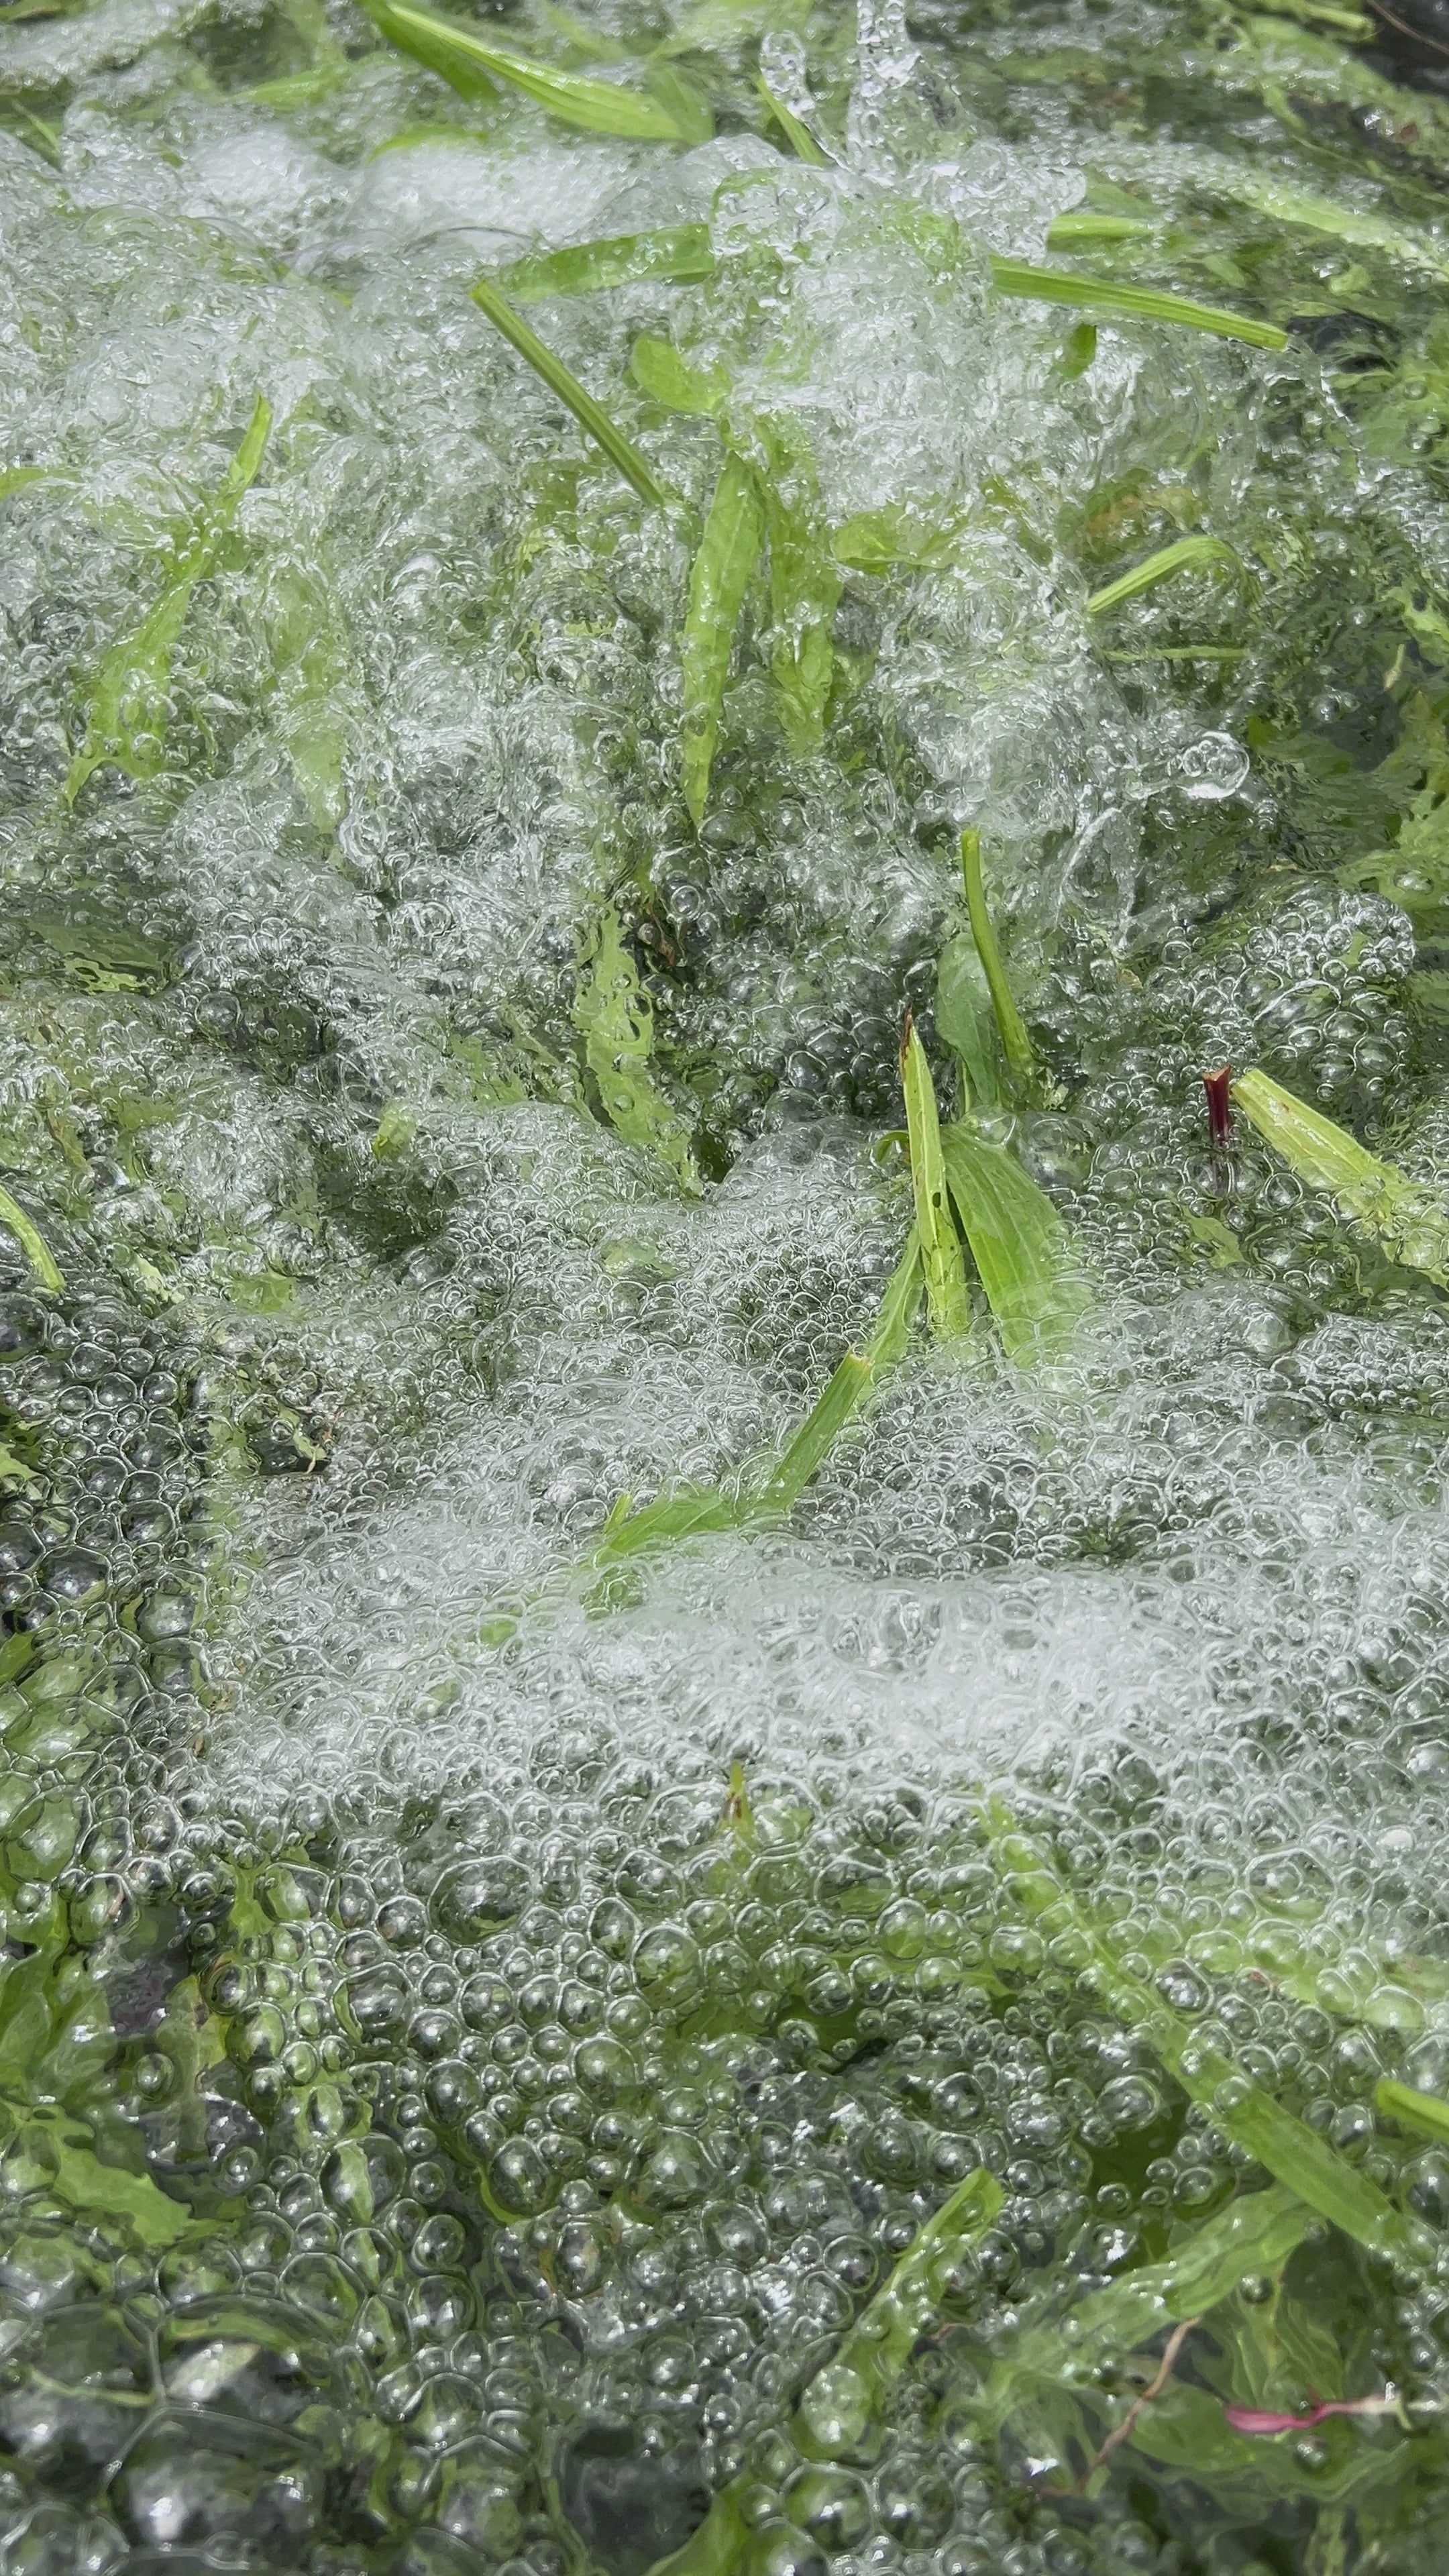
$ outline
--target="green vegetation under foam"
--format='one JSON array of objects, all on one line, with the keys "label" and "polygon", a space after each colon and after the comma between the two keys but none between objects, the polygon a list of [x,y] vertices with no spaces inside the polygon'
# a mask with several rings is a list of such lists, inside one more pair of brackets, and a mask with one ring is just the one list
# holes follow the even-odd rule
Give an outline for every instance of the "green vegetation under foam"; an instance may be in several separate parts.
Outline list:
[{"label": "green vegetation under foam", "polygon": [[0,11],[0,869],[0,2549],[25,2576],[664,2576],[1438,2576],[1449,2544],[1449,1775],[1444,1444],[1449,1428],[1449,350],[1442,315],[1449,110],[1354,7],[785,9],[726,0],[581,18],[540,0],[477,19],[393,0],[229,10],[16,0]]}]

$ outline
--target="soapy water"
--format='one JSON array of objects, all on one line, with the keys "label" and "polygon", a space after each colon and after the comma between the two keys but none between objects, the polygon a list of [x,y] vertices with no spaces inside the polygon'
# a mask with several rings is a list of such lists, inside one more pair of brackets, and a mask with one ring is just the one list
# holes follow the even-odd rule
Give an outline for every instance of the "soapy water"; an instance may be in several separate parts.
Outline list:
[{"label": "soapy water", "polygon": [[[1449,2219],[1449,2168],[1374,2111],[1377,2075],[1442,2089],[1447,1343],[1441,1302],[1249,1138],[1213,1169],[1197,1075],[1254,1061],[1433,1184],[1445,1174],[1432,916],[1360,870],[1441,787],[1445,514],[1429,395],[1398,445],[1367,365],[1431,343],[1442,238],[1433,106],[1322,33],[1146,10],[803,21],[761,57],[839,157],[811,168],[764,134],[745,23],[714,34],[727,130],[687,150],[572,135],[525,102],[463,106],[353,14],[103,5],[0,33],[4,444],[3,665],[3,1171],[66,1275],[53,1297],[5,1231],[4,1896],[9,1941],[0,2508],[16,2569],[645,2570],[747,2473],[755,2571],[1426,2570],[1442,2562],[1444,2473],[1386,2418],[1213,2468],[1124,2442],[1084,2496],[1060,2499],[1120,2409],[1043,2433],[982,2417],[981,2378],[1033,2301],[1110,2282],[1261,2172],[992,1875],[980,1797],[1000,1793],[1137,1958],[1336,2150],[1435,2229]],[[603,1600],[574,1578],[617,1501],[725,1479],[782,1441],[873,1319],[909,1222],[895,1051],[907,1003],[951,1082],[930,1018],[963,825],[979,826],[1011,966],[1056,1102],[1001,1123],[1074,1229],[1092,1302],[1069,1360],[1013,1370],[982,1312],[964,1357],[918,1337],[783,1526],[642,1558]],[[807,445],[823,524],[905,505],[948,536],[933,562],[843,575],[827,737],[792,750],[769,697],[770,606],[749,602],[705,824],[693,833],[676,785],[684,525],[646,512],[467,298],[472,279],[528,251],[683,221],[711,225],[714,277],[543,304],[540,330],[696,510],[718,470],[714,426],[648,406],[626,368],[638,332],[660,333]],[[869,2434],[821,2465],[789,2431],[797,2395],[947,2191],[984,2164],[1008,2195]],[[993,298],[986,254],[1042,261],[1054,218],[1102,205],[1104,183],[1143,207],[1180,291],[1293,318],[1282,353]],[[652,1002],[656,1070],[695,1135],[700,1198],[612,1132],[582,1077],[573,1013],[587,928],[613,903]],[[149,733],[63,801],[103,655],[143,619],[262,395],[273,408],[266,458],[180,628]],[[1381,2277],[1341,2245],[1272,2309],[1328,2316],[1365,2392],[1443,2403],[1443,2257]],[[1204,523],[1240,555],[1094,617],[1086,598],[1140,555]],[[1310,2336],[1284,2411],[1332,2396]]]}]

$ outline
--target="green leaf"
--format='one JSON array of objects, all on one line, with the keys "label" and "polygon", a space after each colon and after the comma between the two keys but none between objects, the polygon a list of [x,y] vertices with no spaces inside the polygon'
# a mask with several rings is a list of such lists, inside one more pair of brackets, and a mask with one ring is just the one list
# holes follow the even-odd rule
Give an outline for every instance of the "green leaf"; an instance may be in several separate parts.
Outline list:
[{"label": "green leaf", "polygon": [[[939,2306],[938,2276],[960,2247],[986,2234],[999,2216],[1005,2195],[992,2174],[980,2167],[959,2184],[896,2263],[883,2286],[847,2332],[833,2358],[811,2374],[803,2386],[790,2430],[796,2446],[807,2459],[828,2460],[857,2448],[872,2427]],[[730,2576],[751,2551],[757,2516],[748,2510],[759,2481],[746,2471],[717,2493],[705,2519],[688,2543],[653,2566],[648,2576]]]},{"label": "green leaf", "polygon": [[754,476],[743,460],[729,454],[723,466],[691,573],[681,650],[683,674],[682,758],[684,799],[697,829],[704,817],[736,625],[763,541],[764,517]]},{"label": "green leaf", "polygon": [[1201,533],[1182,538],[1152,554],[1090,596],[1085,604],[1088,616],[1104,615],[1186,569],[1220,564],[1239,572],[1243,570],[1241,560],[1232,547],[1212,535]]},{"label": "green leaf", "polygon": [[1068,1347],[1088,1302],[1086,1288],[1074,1263],[1067,1228],[1052,1203],[1026,1173],[1008,1147],[983,1140],[968,1124],[954,1123],[941,1132],[941,1149],[948,1188],[1009,1357],[1020,1366],[1058,1355]]},{"label": "green leaf", "polygon": [[8,1191],[0,1187],[0,1224],[15,1237],[40,1285],[51,1293],[61,1294],[65,1286],[64,1277],[38,1228]]},{"label": "green leaf", "polygon": [[815,2373],[802,2391],[791,2427],[797,2445],[809,2458],[830,2459],[857,2447],[862,2433],[878,2417],[891,2388],[898,2382],[923,2331],[928,2327],[941,2304],[940,2274],[962,2245],[984,2236],[999,2217],[1006,2195],[989,2170],[979,2167],[965,2178],[922,2228],[844,2338],[833,2360]]},{"label": "green leaf", "polygon": [[1394,1261],[1420,1270],[1440,1286],[1449,1289],[1449,1212],[1433,1194],[1417,1186],[1398,1168],[1369,1154],[1351,1135],[1258,1070],[1250,1068],[1232,1086],[1232,1100],[1262,1136],[1304,1180],[1330,1194],[1344,1216],[1364,1226]]},{"label": "green leaf", "polygon": [[21,2132],[25,2147],[49,2176],[56,2195],[83,2220],[120,2220],[139,2245],[156,2250],[197,2232],[198,2223],[189,2209],[168,2198],[147,2174],[131,2172],[99,2159],[84,2132],[65,2121],[26,2121]]},{"label": "green leaf", "polygon": [[970,1331],[970,1311],[961,1246],[950,1212],[940,1126],[931,1073],[921,1042],[908,1015],[901,1048],[901,1078],[905,1104],[917,1231],[931,1329],[940,1339],[959,1339]]},{"label": "green leaf", "polygon": [[623,946],[619,917],[609,908],[602,913],[582,954],[583,973],[574,1002],[574,1021],[584,1041],[585,1057],[609,1122],[626,1143],[657,1155],[689,1196],[700,1196],[701,1186],[691,1153],[687,1127],[655,1084],[648,1069],[653,1046],[652,1013],[632,960]]},{"label": "green leaf", "polygon": [[1048,230],[1046,248],[1051,251],[1110,246],[1151,235],[1158,227],[1151,219],[1082,209],[1068,211],[1054,218]]},{"label": "green leaf", "polygon": [[1021,1832],[1002,1801],[993,1797],[985,1811],[994,1835],[991,1858],[1028,1916],[1050,1915],[1056,1941],[1066,1939],[1077,1961],[1077,1973],[1118,2021],[1140,2032],[1190,2098],[1209,2111],[1214,2122],[1299,2199],[1372,2253],[1410,2263],[1420,2260],[1429,2232],[1396,2209],[1369,2176],[1346,2161],[1324,2137],[1282,2106],[1141,1975],[1123,1965],[1111,1935],[1062,1880],[1039,1843]]},{"label": "green leaf", "polygon": [[642,391],[664,408],[688,416],[716,416],[729,392],[729,379],[723,368],[695,369],[688,364],[670,342],[651,334],[641,334],[635,341],[630,360],[630,371]]},{"label": "green leaf", "polygon": [[784,134],[797,158],[809,166],[829,166],[829,158],[805,123],[770,87],[761,71],[757,76],[757,89],[771,116]]},{"label": "green leaf", "polygon": [[1384,2078],[1376,2082],[1373,2099],[1377,2108],[1404,2125],[1416,2129],[1441,2143],[1449,2143],[1449,2101],[1433,2094],[1423,2092],[1392,2079]]},{"label": "green leaf", "polygon": [[793,1507],[843,1430],[868,1399],[881,1369],[893,1363],[903,1351],[922,1286],[919,1235],[913,1226],[906,1247],[887,1288],[874,1334],[864,1354],[849,1352],[836,1369],[819,1400],[797,1432],[759,1495],[762,1503],[786,1512]]},{"label": "green leaf", "polygon": [[195,586],[214,571],[220,547],[261,464],[273,420],[270,404],[258,395],[249,427],[218,491],[200,513],[176,555],[163,593],[138,629],[111,647],[102,660],[84,739],[73,760],[62,790],[64,803],[71,805],[94,769],[111,762],[137,780],[156,776],[163,765],[167,694],[173,655]]},{"label": "green leaf", "polygon": [[834,666],[832,629],[843,585],[821,517],[815,461],[804,437],[776,421],[756,420],[752,429],[763,458],[761,477],[770,554],[771,603],[774,629],[770,665],[787,742],[796,754],[808,753],[820,744]]},{"label": "green leaf", "polygon": [[933,569],[950,563],[961,523],[956,516],[928,516],[922,504],[908,503],[891,504],[855,515],[835,531],[832,548],[837,563],[871,573],[883,573],[897,566],[919,569]]},{"label": "green leaf", "polygon": [[467,98],[487,94],[497,80],[513,85],[562,122],[580,130],[624,138],[681,143],[698,139],[663,102],[617,84],[555,69],[487,38],[475,27],[413,4],[415,0],[364,0],[368,16],[389,41],[436,73]]},{"label": "green leaf", "polygon": [[1013,997],[986,903],[981,867],[979,832],[967,830],[961,834],[961,855],[971,930],[990,993],[1007,1068],[1023,1088],[1030,1088],[1036,1076],[1035,1054]]},{"label": "green leaf", "polygon": [[639,495],[654,507],[666,510],[669,500],[644,457],[554,353],[513,309],[491,281],[479,280],[472,289],[473,300],[570,411]]},{"label": "green leaf", "polygon": [[1301,227],[1355,247],[1380,249],[1409,267],[1418,268],[1442,279],[1449,277],[1449,260],[1430,242],[1373,213],[1354,210],[1333,199],[1303,190],[1271,177],[1255,175],[1248,166],[1235,167],[1228,189],[1234,200],[1283,224]]},{"label": "green leaf", "polygon": [[961,1060],[967,1083],[966,1107],[995,1108],[1001,1100],[1001,1072],[997,1024],[989,987],[973,934],[966,930],[953,935],[943,947],[938,966],[935,1018],[937,1033]]},{"label": "green leaf", "polygon": [[707,278],[713,273],[714,261],[708,225],[696,223],[588,241],[555,252],[522,258],[502,273],[500,282],[511,297],[523,302],[605,291],[640,282]]},{"label": "green leaf", "polygon": [[1028,2319],[991,2374],[986,2403],[994,2421],[1004,2420],[1029,2379],[1058,2380],[1068,2364],[1075,2383],[1086,2384],[1115,2357],[1146,2345],[1172,2323],[1205,2316],[1229,2298],[1247,2275],[1277,2272],[1315,2222],[1315,2213],[1281,2184],[1240,2195],[1189,2235],[1164,2261],[1132,2270],[1063,2311],[1059,2297],[1048,2297]]},{"label": "green leaf", "polygon": [[706,95],[698,83],[678,69],[669,61],[657,53],[646,67],[644,76],[649,90],[675,122],[682,140],[693,147],[713,139],[714,117]]},{"label": "green leaf", "polygon": [[993,257],[990,264],[995,291],[1009,297],[1092,308],[1129,318],[1170,323],[1273,350],[1285,349],[1288,335],[1276,326],[1156,290]]}]

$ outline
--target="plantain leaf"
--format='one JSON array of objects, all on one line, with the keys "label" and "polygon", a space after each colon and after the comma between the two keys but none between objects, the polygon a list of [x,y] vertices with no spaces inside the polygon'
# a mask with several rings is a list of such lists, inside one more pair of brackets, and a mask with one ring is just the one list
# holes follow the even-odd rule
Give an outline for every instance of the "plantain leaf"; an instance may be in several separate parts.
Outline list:
[{"label": "plantain leaf", "polygon": [[500,284],[520,302],[604,291],[639,282],[703,278],[713,274],[714,260],[706,224],[684,224],[665,229],[608,237],[521,259],[503,272]]},{"label": "plantain leaf", "polygon": [[584,1041],[585,1057],[609,1122],[625,1142],[659,1156],[688,1195],[699,1196],[701,1187],[690,1149],[687,1127],[654,1083],[648,1068],[653,1046],[652,1013],[624,944],[617,915],[609,908],[600,917],[582,955],[584,968],[574,1003],[574,1021]]},{"label": "plantain leaf", "polygon": [[259,394],[246,434],[216,494],[201,510],[175,554],[165,589],[138,629],[113,645],[102,660],[84,739],[73,760],[61,793],[70,806],[94,769],[111,762],[137,780],[157,776],[163,763],[168,690],[173,654],[195,586],[213,572],[222,541],[234,523],[240,503],[258,471],[272,425],[271,405]]},{"label": "plantain leaf", "polygon": [[1258,1069],[1250,1069],[1232,1085],[1232,1100],[1254,1127],[1302,1179],[1329,1194],[1346,1217],[1364,1226],[1394,1261],[1421,1270],[1438,1285],[1449,1289],[1449,1212],[1437,1197],[1413,1183],[1400,1169],[1371,1155],[1346,1131],[1304,1103]]},{"label": "plantain leaf", "polygon": [[560,360],[512,308],[496,286],[484,278],[471,289],[473,300],[563,403],[643,499],[659,509],[668,508],[668,497],[640,452]]},{"label": "plantain leaf", "polygon": [[563,71],[496,43],[473,27],[407,0],[363,0],[369,17],[389,42],[439,75],[465,98],[491,94],[499,80],[520,90],[559,120],[579,130],[625,138],[680,143],[699,139],[663,101],[618,84]]},{"label": "plantain leaf", "polygon": [[1060,1215],[1007,1146],[983,1140],[969,1125],[957,1122],[942,1131],[941,1150],[948,1187],[1009,1358],[1024,1365],[1060,1354],[1070,1343],[1089,1299],[1073,1259],[1069,1236]]},{"label": "plantain leaf", "polygon": [[921,1042],[908,1015],[901,1048],[901,1069],[920,1255],[931,1328],[940,1339],[960,1339],[970,1330],[970,1311],[961,1246],[950,1212],[941,1132],[930,1069]]},{"label": "plantain leaf", "polygon": [[683,687],[682,753],[684,799],[697,829],[704,817],[736,625],[763,540],[764,517],[753,473],[741,459],[729,454],[723,466],[691,573],[682,643]]}]

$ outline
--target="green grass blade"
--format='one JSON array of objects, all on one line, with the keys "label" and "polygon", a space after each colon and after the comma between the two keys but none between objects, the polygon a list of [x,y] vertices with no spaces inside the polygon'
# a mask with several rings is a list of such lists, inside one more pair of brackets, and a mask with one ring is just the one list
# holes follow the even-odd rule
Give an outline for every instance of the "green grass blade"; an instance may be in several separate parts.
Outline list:
[{"label": "green grass blade", "polygon": [[1257,1069],[1249,1069],[1232,1086],[1231,1098],[1246,1118],[1301,1178],[1330,1195],[1344,1215],[1365,1227],[1395,1262],[1421,1270],[1440,1287],[1449,1288],[1449,1212],[1436,1197],[1415,1185],[1400,1169],[1369,1154],[1352,1136]]},{"label": "green grass blade", "polygon": [[696,139],[662,101],[616,84],[562,71],[492,41],[473,27],[406,0],[365,0],[369,17],[390,42],[441,76],[465,96],[478,96],[480,83],[504,82],[518,89],[558,119],[579,130],[623,138],[678,143]]},{"label": "green grass blade", "polygon": [[1150,220],[1087,210],[1071,210],[1054,218],[1047,234],[1046,248],[1051,251],[1111,246],[1150,235],[1158,228]]},{"label": "green grass blade", "polygon": [[988,1142],[960,1122],[942,1131],[941,1150],[948,1187],[1009,1358],[1023,1366],[1061,1354],[1068,1347],[1088,1303],[1087,1292],[1074,1263],[1068,1233],[1059,1213],[1006,1146]]},{"label": "green grass blade", "polygon": [[829,157],[820,146],[808,127],[770,87],[763,74],[757,75],[757,89],[771,116],[781,129],[798,159],[812,166],[829,166]]},{"label": "green grass blade", "polygon": [[989,989],[974,938],[969,931],[957,932],[944,944],[938,964],[935,1020],[938,1036],[953,1050],[963,1066],[965,1081],[964,1107],[991,1108],[1000,1104],[1002,1093],[999,1034]]},{"label": "green grass blade", "polygon": [[662,407],[685,416],[713,417],[719,413],[729,393],[729,379],[723,368],[697,369],[690,366],[669,341],[645,332],[636,339],[630,358],[630,372],[643,392]]},{"label": "green grass blade", "polygon": [[715,130],[713,113],[706,95],[695,80],[678,70],[671,62],[656,55],[646,68],[645,77],[649,90],[675,122],[682,140],[692,147],[712,139]]},{"label": "green grass blade", "polygon": [[652,1013],[633,962],[623,945],[620,922],[611,908],[601,914],[585,950],[573,1014],[605,1114],[624,1142],[658,1156],[688,1196],[702,1194],[686,1127],[653,1080],[648,1067],[653,1048]]},{"label": "green grass blade", "polygon": [[1014,1000],[986,902],[981,866],[979,832],[967,829],[961,835],[961,855],[971,929],[988,985],[1006,1063],[1013,1077],[1028,1089],[1036,1078],[1035,1054]]},{"label": "green grass blade", "polygon": [[199,513],[173,556],[171,574],[159,599],[138,628],[111,647],[102,660],[83,741],[73,760],[62,789],[63,802],[70,806],[94,769],[111,762],[137,780],[156,776],[163,763],[167,697],[173,653],[196,585],[213,571],[222,540],[234,524],[241,501],[260,467],[272,424],[271,405],[259,394],[247,431],[217,491]]},{"label": "green grass blade", "polygon": [[1410,2263],[1420,2259],[1428,2232],[1395,2208],[1369,2176],[1351,2164],[1318,2132],[1282,2106],[1158,1992],[1155,1986],[1123,1965],[1109,1936],[1060,1878],[1040,1845],[1019,1831],[1002,1802],[993,1799],[985,1812],[995,1835],[993,1860],[1028,1914],[1050,1914],[1080,1959],[1078,1974],[1119,2022],[1140,2032],[1190,2099],[1209,2111],[1215,2123],[1296,2197],[1372,2253]]},{"label": "green grass blade", "polygon": [[904,1252],[887,1288],[874,1333],[864,1354],[849,1352],[837,1368],[817,1404],[795,1434],[761,1493],[761,1501],[784,1512],[792,1508],[819,1468],[842,1431],[868,1399],[881,1369],[895,1361],[903,1350],[922,1287],[918,1232],[913,1227]]},{"label": "green grass blade", "polygon": [[524,302],[605,291],[640,282],[702,279],[713,275],[714,261],[707,225],[694,223],[588,241],[555,252],[522,258],[502,273],[500,284],[512,298]]},{"label": "green grass blade", "polygon": [[815,458],[804,438],[776,421],[756,421],[753,429],[766,457],[763,485],[769,546],[772,619],[771,673],[784,732],[791,750],[802,755],[819,748],[834,667],[833,626],[844,584],[821,519]]},{"label": "green grass blade", "polygon": [[1059,2311],[1028,2325],[1006,2354],[994,2396],[997,2413],[1010,2403],[1011,2383],[1029,2374],[1057,2378],[1068,2347],[1075,2379],[1116,2355],[1142,2347],[1169,2322],[1206,2315],[1235,2291],[1246,2275],[1276,2272],[1315,2223],[1315,2213],[1281,2183],[1238,2197],[1202,2225],[1164,2261],[1129,2272],[1071,2306],[1069,2347]]},{"label": "green grass blade", "polygon": [[610,1520],[586,1561],[590,1568],[602,1570],[640,1554],[703,1535],[715,1535],[737,1528],[747,1513],[738,1498],[717,1487],[688,1487],[658,1498],[635,1512],[625,1512]]},{"label": "green grass blade", "polygon": [[1235,170],[1230,183],[1230,194],[1238,203],[1281,223],[1302,228],[1356,247],[1382,250],[1404,265],[1449,278],[1449,260],[1429,242],[1374,213],[1350,209],[1329,198],[1296,188],[1276,179]]},{"label": "green grass blade", "polygon": [[[958,2185],[901,2256],[882,2287],[846,2333],[833,2358],[811,2374],[803,2386],[790,2430],[796,2446],[807,2459],[828,2460],[860,2447],[937,2310],[936,2271],[950,2250],[986,2235],[999,2216],[1005,2197],[992,2173],[980,2167]],[[687,2543],[649,2569],[648,2576],[732,2576],[750,2552],[756,2524],[746,2501],[759,2482],[746,2471],[717,2493],[703,2523]]]},{"label": "green grass blade", "polygon": [[843,2339],[833,2360],[814,2373],[802,2391],[791,2428],[797,2447],[808,2457],[826,2461],[855,2449],[873,2424],[939,2306],[938,2267],[951,2250],[986,2234],[1000,2215],[1006,2195],[991,2171],[980,2167],[966,2177],[922,2228]]},{"label": "green grass blade", "polygon": [[38,1228],[8,1191],[0,1187],[0,1223],[15,1237],[41,1286],[55,1294],[63,1293],[65,1284],[63,1276]]},{"label": "green grass blade", "polygon": [[1088,616],[1104,615],[1186,569],[1220,564],[1240,572],[1243,568],[1239,556],[1225,541],[1201,532],[1179,540],[1153,553],[1089,597],[1085,605]]},{"label": "green grass blade", "polygon": [[512,307],[491,280],[479,280],[472,289],[473,300],[570,411],[642,499],[658,509],[668,508],[668,497],[643,456],[597,402]]},{"label": "green grass blade", "polygon": [[937,1106],[929,1065],[920,1040],[908,1015],[901,1048],[901,1080],[904,1094],[918,1238],[931,1328],[940,1339],[959,1339],[970,1330],[970,1310],[961,1245],[950,1210]]},{"label": "green grass blade", "polygon": [[738,457],[726,457],[691,571],[682,646],[684,697],[682,729],[683,794],[696,829],[704,817],[736,625],[763,541],[764,515],[753,473]]},{"label": "green grass blade", "polygon": [[1286,348],[1288,335],[1276,326],[1160,291],[994,257],[991,262],[993,283],[998,293],[1013,298],[1043,301],[1104,311],[1128,318],[1169,323],[1272,350]]},{"label": "green grass blade", "polygon": [[927,517],[921,504],[897,503],[854,515],[835,531],[831,547],[837,563],[877,575],[900,565],[912,569],[930,569],[949,563],[961,524],[956,517]]},{"label": "green grass blade", "polygon": [[1449,2100],[1413,2088],[1392,2079],[1383,2078],[1375,2085],[1373,2098],[1377,2108],[1404,2125],[1417,2130],[1442,2144],[1449,2143]]}]

